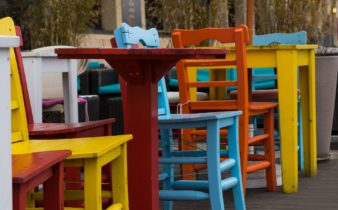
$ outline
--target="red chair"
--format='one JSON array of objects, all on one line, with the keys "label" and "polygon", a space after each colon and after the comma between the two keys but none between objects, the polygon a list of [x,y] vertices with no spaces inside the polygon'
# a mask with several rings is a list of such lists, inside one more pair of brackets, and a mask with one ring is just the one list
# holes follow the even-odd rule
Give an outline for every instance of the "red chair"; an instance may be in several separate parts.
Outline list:
[{"label": "red chair", "polygon": [[26,210],[26,200],[30,200],[26,197],[26,193],[32,190],[39,185],[43,183],[44,199],[44,210],[60,210],[64,209],[64,182],[63,177],[64,175],[63,160],[69,156],[71,152],[67,150],[63,151],[58,151],[40,152],[29,154],[12,155],[12,170],[13,192],[13,210]]}]

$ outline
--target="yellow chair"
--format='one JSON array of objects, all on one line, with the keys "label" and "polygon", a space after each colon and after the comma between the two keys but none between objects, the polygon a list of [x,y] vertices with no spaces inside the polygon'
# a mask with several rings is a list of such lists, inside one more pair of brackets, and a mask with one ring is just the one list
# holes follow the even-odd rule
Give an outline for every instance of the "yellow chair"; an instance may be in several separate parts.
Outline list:
[{"label": "yellow chair", "polygon": [[[81,138],[54,140],[30,140],[29,138],[24,103],[22,91],[18,69],[13,49],[10,52],[11,74],[11,88],[12,100],[11,104],[12,116],[12,154],[25,154],[35,152],[39,152],[57,150],[65,150],[67,149],[72,151],[72,155],[65,160],[65,167],[84,167],[84,191],[65,191],[65,200],[84,200],[84,210],[102,210],[102,197],[113,197],[113,204],[106,209],[113,210],[129,210],[128,197],[126,142],[132,139],[132,135],[125,135],[104,137],[86,138]],[[105,164],[112,162],[112,179],[113,187],[112,192],[102,192],[101,173],[101,169]],[[15,26],[13,20],[7,17],[0,20],[0,34],[7,35],[15,35]],[[37,199],[39,196],[33,196],[32,199]],[[32,205],[33,202],[28,202]]]}]

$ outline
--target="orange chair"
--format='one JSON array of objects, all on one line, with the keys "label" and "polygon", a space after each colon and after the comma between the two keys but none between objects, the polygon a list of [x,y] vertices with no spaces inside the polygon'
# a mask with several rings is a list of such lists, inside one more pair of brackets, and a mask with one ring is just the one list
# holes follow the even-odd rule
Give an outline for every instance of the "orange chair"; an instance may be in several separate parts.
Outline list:
[{"label": "orange chair", "polygon": [[[278,103],[270,102],[252,102],[249,100],[251,91],[249,84],[248,73],[246,61],[246,44],[249,40],[248,35],[248,29],[244,24],[238,27],[228,28],[209,28],[197,30],[181,30],[177,29],[172,32],[173,47],[178,48],[182,48],[190,46],[197,46],[203,41],[211,39],[219,42],[223,44],[234,44],[234,48],[229,48],[235,51],[235,59],[225,59],[220,61],[210,60],[181,60],[176,66],[179,83],[180,101],[183,113],[192,113],[208,111],[238,110],[242,110],[243,114],[240,118],[239,125],[239,129],[241,160],[243,183],[243,188],[246,189],[246,181],[247,173],[255,172],[261,170],[266,170],[267,190],[272,191],[277,190],[276,183],[275,158],[274,151],[274,109]],[[251,137],[249,137],[249,117],[259,115],[264,115],[264,126],[262,134]],[[209,68],[210,79],[214,78],[218,81],[203,82],[199,82],[190,75],[196,75],[196,69],[204,69]],[[218,88],[218,99],[215,94],[211,94],[213,98],[208,100],[198,101],[195,95],[197,88],[208,88],[210,93],[214,93]],[[190,145],[194,145],[191,135],[191,130],[185,130],[182,136],[181,145],[182,149],[191,149]],[[226,81],[225,68],[237,68],[237,81]],[[237,86],[239,96],[235,99],[226,99],[226,87]],[[248,150],[249,146],[264,146],[264,154],[249,154]],[[183,174],[190,174],[195,172],[194,167],[189,165],[183,167]],[[195,131],[195,134],[203,134],[203,131]],[[193,69],[188,67],[194,67]],[[217,77],[216,75],[222,75]]]}]

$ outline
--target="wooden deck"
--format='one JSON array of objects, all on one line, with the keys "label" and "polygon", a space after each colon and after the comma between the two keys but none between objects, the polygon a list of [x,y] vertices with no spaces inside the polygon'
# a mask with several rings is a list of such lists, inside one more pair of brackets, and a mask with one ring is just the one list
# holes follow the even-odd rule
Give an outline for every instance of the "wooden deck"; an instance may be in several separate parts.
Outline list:
[{"label": "wooden deck", "polygon": [[[331,151],[331,159],[329,160],[318,163],[318,173],[316,177],[305,177],[300,174],[299,185],[299,193],[287,194],[281,192],[281,188],[279,188],[278,192],[267,192],[263,189],[250,189],[247,191],[246,202],[248,210],[338,210],[338,144],[331,149],[336,149]],[[209,210],[210,208],[209,201],[203,201],[199,202],[174,202],[174,210]],[[227,192],[224,195],[227,210],[233,209],[231,194]]]}]

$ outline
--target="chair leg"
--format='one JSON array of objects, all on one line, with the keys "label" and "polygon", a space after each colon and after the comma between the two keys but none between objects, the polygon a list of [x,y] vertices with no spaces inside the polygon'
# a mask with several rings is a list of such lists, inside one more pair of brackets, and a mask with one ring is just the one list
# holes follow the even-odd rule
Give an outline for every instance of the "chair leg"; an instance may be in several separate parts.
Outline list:
[{"label": "chair leg", "polygon": [[117,158],[113,160],[112,165],[112,178],[113,204],[118,203],[122,204],[122,209],[125,210],[129,210],[129,206],[128,187],[127,166],[127,144],[123,144],[122,146],[121,144],[121,153]]},{"label": "chair leg", "polygon": [[302,171],[304,170],[304,154],[303,141],[302,118],[301,102],[299,99],[298,104],[298,138],[298,162],[299,170]]},{"label": "chair leg", "polygon": [[[192,129],[188,128],[184,128],[186,129],[183,129],[183,132],[181,136],[180,143],[180,150],[195,150],[195,142],[193,141],[190,132],[191,134]],[[196,180],[195,171],[192,164],[185,164],[181,166],[181,174],[183,179],[186,180]]]},{"label": "chair leg", "polygon": [[228,136],[229,154],[229,158],[233,158],[236,162],[236,164],[230,169],[230,173],[231,177],[236,177],[238,180],[238,184],[232,189],[234,201],[234,206],[236,210],[245,210],[246,208],[243,189],[242,184],[242,179],[240,167],[240,159],[238,131],[238,119],[236,119],[233,125],[229,126],[228,131]]},{"label": "chair leg", "polygon": [[218,121],[209,121],[207,124],[207,158],[208,156],[207,163],[208,177],[209,189],[210,199],[212,210],[224,210],[223,192],[221,186],[221,181],[220,160],[219,162],[220,156],[220,136],[219,134],[220,126]]},{"label": "chair leg", "polygon": [[101,177],[101,167],[99,166],[98,159],[96,158],[89,158],[84,160],[84,209],[87,210],[102,210],[102,206]]},{"label": "chair leg", "polygon": [[47,210],[63,210],[64,208],[64,187],[63,182],[64,184],[63,178],[64,180],[64,171],[63,162],[60,162],[60,163],[54,166],[53,169],[53,176],[44,183],[44,208]]},{"label": "chair leg", "polygon": [[269,134],[269,138],[265,141],[264,147],[265,157],[270,163],[270,165],[266,170],[267,191],[277,191],[276,174],[275,158],[274,143],[274,109],[270,109],[269,113],[264,114],[264,128],[265,132]]},{"label": "chair leg", "polygon": [[26,208],[25,204],[26,200],[26,193],[24,189],[23,185],[19,184],[14,184],[13,187],[13,210],[25,210]]},{"label": "chair leg", "polygon": [[[161,129],[161,139],[165,140],[164,141],[162,148],[162,157],[165,158],[170,158],[173,150],[173,146],[172,145],[173,143],[172,138],[172,134],[171,130],[167,129]],[[165,190],[173,190],[172,183],[173,185],[174,179],[174,166],[171,164],[164,164],[163,167],[163,173],[166,173],[168,176],[169,177],[162,181],[162,188]],[[173,206],[173,201],[163,201],[163,209],[166,210],[172,210]]]},{"label": "chair leg", "polygon": [[248,161],[248,148],[249,150],[248,143],[249,135],[248,137],[249,128],[248,130],[249,121],[249,117],[248,113],[243,112],[243,115],[239,117],[239,136],[240,142],[239,140],[240,152],[241,169],[242,175],[242,179],[243,191],[246,192],[247,175]]}]

